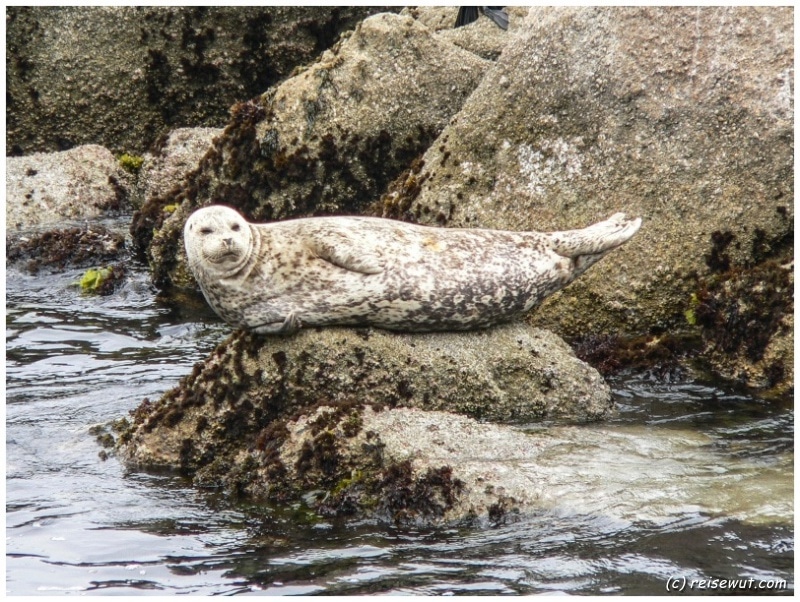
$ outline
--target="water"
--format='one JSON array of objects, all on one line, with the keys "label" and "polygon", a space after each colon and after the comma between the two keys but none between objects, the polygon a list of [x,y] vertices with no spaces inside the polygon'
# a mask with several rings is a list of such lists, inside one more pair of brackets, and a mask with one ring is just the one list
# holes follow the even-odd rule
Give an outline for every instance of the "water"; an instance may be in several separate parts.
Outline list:
[{"label": "water", "polygon": [[[6,445],[7,463],[7,594],[246,594],[528,594],[562,592],[574,594],[662,594],[669,579],[748,579],[785,582],[785,586],[750,593],[789,593],[793,591],[793,411],[708,382],[659,383],[642,374],[620,377],[611,382],[620,410],[618,417],[602,424],[527,429],[546,442],[545,460],[535,467],[544,491],[541,509],[521,521],[494,528],[399,529],[370,523],[346,524],[315,519],[303,506],[280,508],[234,503],[194,488],[177,475],[128,472],[114,457],[102,461],[94,429],[125,415],[145,397],[157,398],[202,359],[229,330],[206,312],[172,310],[158,304],[143,272],[133,273],[123,290],[108,298],[83,297],[72,284],[81,272],[32,277],[12,270],[7,273]],[[710,588],[693,593],[721,593]]]}]

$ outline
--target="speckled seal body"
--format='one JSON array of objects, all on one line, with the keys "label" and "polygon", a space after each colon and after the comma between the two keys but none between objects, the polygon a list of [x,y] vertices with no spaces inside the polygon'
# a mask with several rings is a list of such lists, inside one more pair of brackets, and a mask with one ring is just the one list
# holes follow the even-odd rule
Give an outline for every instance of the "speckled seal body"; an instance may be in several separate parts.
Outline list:
[{"label": "speckled seal body", "polygon": [[227,323],[262,333],[290,333],[302,326],[363,325],[405,331],[465,330],[486,327],[522,316],[549,295],[561,289],[613,249],[627,241],[639,229],[641,219],[629,220],[621,213],[582,230],[548,233],[436,228],[371,217],[333,217],[305,218],[266,224],[251,224],[230,207],[215,205],[197,210],[188,220],[183,231],[189,266],[210,305]]}]

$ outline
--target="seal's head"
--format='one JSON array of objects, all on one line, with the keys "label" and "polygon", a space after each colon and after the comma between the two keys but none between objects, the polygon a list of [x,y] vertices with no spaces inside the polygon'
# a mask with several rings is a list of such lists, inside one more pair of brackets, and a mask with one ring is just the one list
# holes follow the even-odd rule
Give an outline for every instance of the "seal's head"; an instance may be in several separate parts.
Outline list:
[{"label": "seal's head", "polygon": [[238,212],[226,206],[212,205],[198,210],[191,215],[184,226],[184,243],[190,267],[196,274],[198,270],[219,275],[224,275],[235,270],[248,259],[252,240],[252,233],[250,225]]}]

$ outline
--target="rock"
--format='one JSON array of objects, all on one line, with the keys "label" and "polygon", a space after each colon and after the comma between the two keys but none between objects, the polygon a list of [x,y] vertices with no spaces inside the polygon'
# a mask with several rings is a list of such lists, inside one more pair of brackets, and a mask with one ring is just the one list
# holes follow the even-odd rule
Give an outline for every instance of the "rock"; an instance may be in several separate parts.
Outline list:
[{"label": "rock", "polygon": [[[445,486],[448,480],[435,463],[391,468],[406,458],[381,462],[383,446],[404,445],[411,455],[422,449],[420,437],[403,438],[395,420],[410,420],[420,428],[429,412],[441,425],[442,440],[455,451],[471,440],[457,441],[468,431],[485,442],[499,432],[496,450],[515,449],[521,445],[509,429],[486,429],[486,435],[477,435],[484,425],[443,414],[448,411],[483,420],[525,423],[554,419],[580,421],[601,419],[613,411],[609,388],[598,373],[576,358],[563,341],[550,333],[517,323],[473,333],[401,334],[378,330],[337,328],[302,330],[292,338],[262,338],[240,331],[219,345],[210,357],[157,402],[144,401],[120,436],[120,452],[131,466],[179,468],[194,476],[196,485],[224,486],[228,491],[279,500],[297,499],[308,491],[333,486],[353,470],[368,471],[378,483],[390,473],[411,488],[420,470],[424,482]],[[458,478],[468,485],[460,487],[459,499],[471,500],[468,505],[483,508],[499,502],[495,495],[511,485],[500,480],[492,497],[473,491],[477,476],[465,471]],[[344,438],[367,437],[346,453],[350,460],[325,469],[325,445],[334,460],[344,453],[334,427],[342,431]],[[382,415],[401,407],[418,409],[420,413]],[[287,481],[291,467],[311,463]],[[310,423],[314,440],[306,446],[305,429]],[[493,449],[486,442],[484,452]]]},{"label": "rock", "polygon": [[6,162],[6,223],[9,230],[62,225],[64,221],[86,220],[117,214],[131,209],[129,200],[133,184],[133,177],[122,168],[108,149],[94,145],[86,145],[68,151],[55,153],[38,153],[24,157],[7,157]]},{"label": "rock", "polygon": [[[425,526],[469,520],[497,524],[533,510],[541,494],[541,485],[536,480],[535,472],[516,469],[520,463],[534,464],[544,448],[539,439],[508,426],[480,423],[472,419],[443,412],[404,408],[376,412],[368,407],[360,414],[360,428],[355,432],[352,413],[336,424],[335,408],[321,407],[313,414],[287,424],[288,436],[280,451],[280,461],[287,470],[285,478],[301,491],[310,486],[317,494],[304,497],[320,514],[337,516],[370,516],[385,522]],[[267,493],[268,476],[253,483],[254,493]]]},{"label": "rock", "polygon": [[[789,8],[635,8],[532,8],[507,41],[500,58],[449,125],[423,156],[424,168],[395,181],[383,199],[383,215],[455,227],[482,227],[517,230],[578,228],[618,211],[643,217],[643,228],[633,242],[564,290],[548,299],[531,317],[533,323],[572,338],[594,333],[637,335],[687,329],[684,315],[708,278],[730,269],[768,273],[758,265],[793,251],[793,22]],[[746,335],[761,340],[765,324],[752,322]],[[790,357],[784,356],[772,373],[791,374]],[[785,328],[770,320],[774,330],[766,336],[782,336]],[[761,368],[739,366],[757,376]]]},{"label": "rock", "polygon": [[122,259],[125,254],[125,238],[123,233],[113,231],[99,224],[89,224],[68,228],[57,228],[41,232],[16,232],[8,234],[6,238],[6,255],[7,265],[18,264],[32,274],[44,267],[56,270],[105,264]]},{"label": "rock", "polygon": [[787,8],[635,8],[532,8],[505,45],[502,55],[457,115],[423,156],[424,168],[414,177],[417,184],[386,200],[385,215],[456,227],[484,227],[517,230],[578,228],[619,211],[642,216],[645,223],[635,241],[548,301],[534,314],[535,322],[571,336],[587,332],[623,330],[634,333],[681,324],[698,275],[709,273],[721,240],[733,241],[723,252],[734,265],[745,266],[782,247],[793,231],[792,10]]},{"label": "rock", "polygon": [[185,184],[185,180],[189,174],[197,169],[201,159],[212,149],[214,139],[222,133],[222,128],[199,128],[181,128],[171,131],[151,153],[145,154],[138,180],[138,194],[140,201],[137,205],[141,206],[146,199],[172,191],[176,196]]},{"label": "rock", "polygon": [[83,293],[92,295],[109,296],[114,293],[125,284],[126,280],[127,269],[124,264],[116,264],[105,267],[97,268],[91,268],[85,272],[79,281],[78,285]]},{"label": "rock", "polygon": [[[265,221],[312,214],[357,213],[378,197],[389,183],[428,147],[475,87],[490,63],[469,52],[440,40],[433,32],[412,18],[385,13],[365,19],[351,35],[322,55],[318,62],[264,94],[259,100],[235,105],[230,123],[177,199],[172,193],[150,197],[131,225],[134,242],[142,256],[146,255],[154,270],[154,282],[161,288],[197,288],[185,269],[181,235],[186,218],[196,207],[219,202],[239,208],[250,220]],[[162,208],[178,201],[182,207],[167,217]]]},{"label": "rock", "polygon": [[791,400],[793,396],[793,292],[794,286],[792,253],[787,253],[781,259],[765,261],[749,269],[734,268],[702,278],[685,317],[700,326],[705,347],[702,356],[717,374],[746,386],[766,390],[767,395]]},{"label": "rock", "polygon": [[256,95],[289,75],[293,68],[308,63],[367,15],[393,9],[364,7],[117,7],[9,7],[7,14],[7,156],[61,150],[88,143],[99,143],[119,153],[143,154],[159,136],[178,126],[223,126],[230,104]]},{"label": "rock", "polygon": [[505,7],[510,22],[508,31],[502,30],[489,19],[481,17],[476,21],[468,25],[457,28],[454,27],[459,7],[406,7],[401,14],[409,14],[423,23],[431,29],[436,31],[440,38],[472,52],[481,57],[493,61],[497,59],[508,41],[522,22],[528,11],[528,7]]}]

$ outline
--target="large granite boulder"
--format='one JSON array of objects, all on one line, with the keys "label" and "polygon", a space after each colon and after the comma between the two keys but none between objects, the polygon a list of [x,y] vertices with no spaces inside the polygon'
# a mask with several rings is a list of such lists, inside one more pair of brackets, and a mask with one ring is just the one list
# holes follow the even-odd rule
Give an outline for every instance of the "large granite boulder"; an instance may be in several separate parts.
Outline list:
[{"label": "large granite boulder", "polygon": [[289,75],[294,68],[310,62],[365,16],[392,8],[358,7],[139,7],[131,6],[97,7],[16,7],[7,7],[7,122],[6,154],[20,155],[38,151],[64,150],[81,144],[98,143],[117,153],[127,152],[140,155],[161,135],[178,126],[224,126],[231,104],[258,94]]},{"label": "large granite boulder", "polygon": [[793,13],[789,7],[628,8],[533,8],[513,32],[498,61],[423,158],[424,168],[393,183],[383,200],[382,215],[457,227],[484,227],[516,230],[577,228],[619,211],[644,217],[643,229],[633,241],[546,302],[531,316],[534,323],[573,338],[593,333],[652,334],[655,346],[663,332],[689,331],[703,336],[705,353],[717,373],[752,385],[792,391],[792,296],[785,267],[793,255]]},{"label": "large granite boulder", "polygon": [[536,324],[551,326],[568,335],[621,329],[634,333],[686,324],[683,316],[701,276],[733,266],[749,267],[793,244],[793,140],[792,117],[793,28],[791,8],[635,8],[533,8],[505,46],[502,54],[457,115],[423,157],[424,168],[414,176],[415,184],[385,198],[384,214],[444,225],[509,229],[564,229],[583,226],[618,211],[642,216],[645,224],[635,240],[549,301],[536,313]]}]

